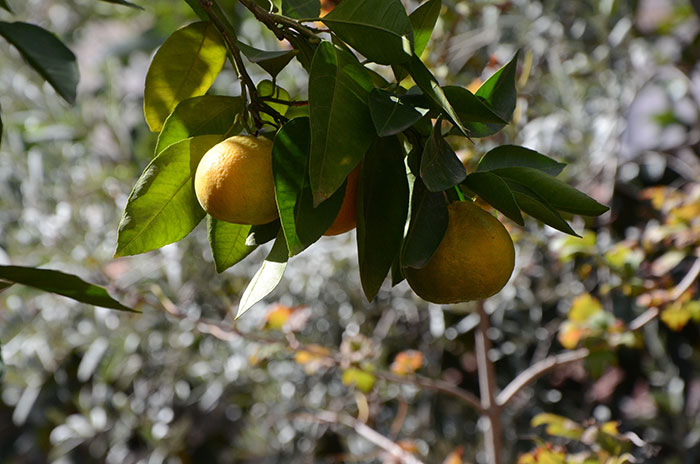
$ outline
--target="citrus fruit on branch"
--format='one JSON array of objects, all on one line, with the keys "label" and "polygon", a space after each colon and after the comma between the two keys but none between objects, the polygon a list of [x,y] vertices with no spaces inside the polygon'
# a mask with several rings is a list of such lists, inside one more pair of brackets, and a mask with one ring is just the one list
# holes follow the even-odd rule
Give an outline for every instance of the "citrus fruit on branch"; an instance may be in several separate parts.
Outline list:
[{"label": "citrus fruit on branch", "polygon": [[348,176],[346,186],[344,197],[339,211],[334,221],[324,234],[326,236],[332,236],[341,234],[349,231],[356,227],[357,223],[357,192],[361,166],[359,165],[352,170]]},{"label": "citrus fruit on branch", "polygon": [[233,136],[212,147],[202,158],[196,170],[194,182],[197,199],[204,210],[216,219],[232,223],[256,225],[269,223],[279,216],[276,204],[272,168],[272,142],[264,137],[246,136]]},{"label": "citrus fruit on branch", "polygon": [[404,268],[404,274],[409,284],[416,294],[426,301],[441,304],[449,304],[487,298],[501,290],[508,281],[514,268],[515,251],[511,237],[503,225],[492,215],[482,209],[472,201],[452,202],[448,207],[448,225],[444,236],[437,249],[424,267],[418,269],[409,267]]}]

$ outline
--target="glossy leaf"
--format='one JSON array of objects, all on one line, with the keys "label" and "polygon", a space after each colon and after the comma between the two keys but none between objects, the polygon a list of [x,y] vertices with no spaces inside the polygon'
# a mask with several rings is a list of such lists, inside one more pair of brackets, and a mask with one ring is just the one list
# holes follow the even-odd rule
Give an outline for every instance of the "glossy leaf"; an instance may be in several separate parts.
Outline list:
[{"label": "glossy leaf", "polygon": [[267,257],[246,288],[241,299],[237,313],[235,317],[239,318],[250,308],[271,293],[281,280],[287,265],[288,256],[288,252],[285,239],[282,231],[280,231]]},{"label": "glossy leaf", "polygon": [[489,171],[502,168],[519,167],[527,167],[537,169],[547,174],[554,176],[558,175],[566,165],[533,150],[518,146],[512,145],[501,145],[487,152],[481,159],[478,164],[477,171]]},{"label": "glossy leaf", "polygon": [[255,48],[242,42],[238,41],[237,44],[240,50],[246,57],[250,61],[260,66],[272,76],[276,77],[279,72],[286,67],[289,62],[295,57],[298,51],[293,49],[291,50],[264,51]]},{"label": "glossy leaf", "polygon": [[357,246],[361,283],[366,297],[370,301],[376,296],[396,257],[399,254],[408,211],[409,195],[403,149],[395,137],[377,139],[368,151],[363,163],[358,188]]},{"label": "glossy leaf", "polygon": [[430,192],[419,178],[415,178],[411,198],[411,213],[408,231],[403,243],[401,265],[405,267],[422,268],[433,255],[443,238],[448,224],[448,210],[444,195],[440,192]]},{"label": "glossy leaf", "polygon": [[[451,104],[462,122],[468,130],[471,137],[482,137],[490,135],[493,133],[487,124],[494,124],[501,128],[508,123],[492,110],[481,98],[477,97],[468,90],[464,88],[455,86],[445,86],[443,90],[448,100]],[[451,132],[455,135],[464,135],[456,126]]]},{"label": "glossy leaf", "polygon": [[[517,93],[515,82],[517,63],[519,52],[517,52],[513,58],[482,84],[475,94],[477,97],[481,98],[505,121],[510,122],[517,103]],[[472,129],[476,137],[484,137],[497,133],[506,125],[501,123],[491,124],[482,124],[474,121]]]},{"label": "glossy leaf", "polygon": [[217,135],[205,135],[191,138],[175,143],[164,150],[146,167],[130,195],[119,227],[115,257],[131,255],[147,252],[184,238],[201,220],[205,215],[195,196],[193,179],[198,163],[207,150],[217,143],[221,137]]},{"label": "glossy leaf", "polygon": [[214,26],[208,22],[197,22],[177,30],[166,40],[156,53],[150,65],[147,73],[144,94],[144,112],[147,123],[152,132],[160,132],[166,119],[180,102],[191,97],[205,94],[218,75],[226,60],[226,47]]},{"label": "glossy leaf", "polygon": [[330,197],[343,183],[349,173],[360,161],[372,142],[375,131],[367,104],[368,95],[372,88],[372,84],[365,70],[349,52],[338,49],[328,42],[323,42],[318,48],[314,58],[309,80],[309,94],[311,133],[311,139],[309,173],[315,207]]},{"label": "glossy leaf", "polygon": [[451,121],[465,136],[470,134],[463,124],[460,118],[448,99],[435,77],[425,65],[417,56],[413,56],[407,65],[410,74],[417,85],[428,98],[439,108],[440,108]]},{"label": "glossy leaf", "polygon": [[204,95],[187,99],[179,103],[173,112],[167,119],[159,135],[155,152],[156,156],[169,146],[184,139],[195,136],[212,134],[233,136],[238,134],[243,129],[239,124],[234,127],[235,118],[243,109],[244,101],[239,97],[235,97],[208,95]]},{"label": "glossy leaf", "polygon": [[334,221],[342,203],[345,191],[344,186],[337,190],[330,198],[314,208],[308,173],[310,123],[308,118],[296,118],[285,124],[276,135],[272,153],[272,166],[275,183],[275,193],[281,222],[290,256],[297,254],[319,239]]},{"label": "glossy leaf", "polygon": [[551,206],[546,199],[524,186],[518,183],[506,180],[509,187],[513,193],[518,205],[522,211],[536,219],[562,232],[578,237],[580,237],[561,216],[558,211]]},{"label": "glossy leaf", "polygon": [[23,57],[56,91],[61,97],[71,104],[75,103],[79,72],[75,55],[52,33],[38,26],[22,22],[11,23],[0,21],[0,35],[17,48]]},{"label": "glossy leaf", "polygon": [[428,109],[413,106],[404,99],[390,92],[376,88],[369,94],[369,107],[371,116],[378,135],[383,137],[397,134],[409,128],[428,112]]},{"label": "glossy leaf", "polygon": [[144,10],[144,8],[133,3],[129,2],[125,0],[101,0],[105,2],[116,4],[129,7],[140,10]]},{"label": "glossy leaf", "polygon": [[409,18],[400,0],[345,0],[339,4],[328,14],[322,18],[323,22],[341,39],[370,60],[380,64],[388,65],[407,62],[412,55],[413,32]]},{"label": "glossy leaf", "polygon": [[414,54],[420,57],[428,44],[440,12],[442,5],[442,0],[428,0],[413,11],[409,16],[413,31],[414,37]]},{"label": "glossy leaf", "polygon": [[495,208],[512,220],[520,225],[524,225],[524,221],[517,203],[514,196],[507,183],[497,175],[490,172],[476,172],[467,176],[463,184]]},{"label": "glossy leaf", "polygon": [[136,312],[113,299],[104,288],[88,283],[76,276],[54,270],[17,266],[0,266],[0,279],[9,282],[29,286],[44,291],[61,295],[80,302],[107,308]]},{"label": "glossy leaf", "polygon": [[252,226],[248,225],[234,224],[217,220],[210,216],[207,216],[207,223],[208,237],[217,272],[221,273],[239,262],[255,250],[256,246],[246,246],[246,239]]},{"label": "glossy leaf", "polygon": [[289,17],[298,19],[315,18],[319,17],[320,15],[321,4],[319,0],[282,0],[281,4],[282,14]]},{"label": "glossy leaf", "polygon": [[547,200],[551,206],[558,210],[580,215],[597,216],[606,212],[609,208],[599,203],[583,193],[563,182],[537,169],[528,167],[513,167],[493,170],[495,174],[522,184]]},{"label": "glossy leaf", "polygon": [[452,148],[444,139],[441,133],[441,119],[437,119],[434,128],[430,137],[425,145],[421,160],[420,169],[420,175],[427,188],[431,191],[436,192],[445,190],[458,184],[466,179],[466,171],[463,165]]}]

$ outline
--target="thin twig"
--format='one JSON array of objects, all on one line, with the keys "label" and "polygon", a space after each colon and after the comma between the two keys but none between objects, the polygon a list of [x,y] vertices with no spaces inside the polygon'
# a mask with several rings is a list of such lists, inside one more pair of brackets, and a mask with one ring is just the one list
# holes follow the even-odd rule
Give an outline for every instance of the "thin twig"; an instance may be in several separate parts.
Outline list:
[{"label": "thin twig", "polygon": [[589,349],[582,348],[577,350],[550,356],[532,365],[522,372],[514,379],[507,386],[497,397],[497,403],[501,408],[506,405],[525,387],[537,379],[558,367],[574,363],[586,358],[589,354]]},{"label": "thin twig", "polygon": [[286,100],[270,97],[261,97],[261,101],[262,100],[266,102],[280,104],[293,107],[297,107],[308,106],[309,104],[308,100],[298,101],[290,100]]},{"label": "thin twig", "polygon": [[307,419],[326,423],[343,425],[353,429],[356,433],[402,462],[406,464],[423,464],[423,462],[402,448],[396,443],[365,424],[349,415],[326,410],[322,410],[312,414],[302,414],[295,417]]}]

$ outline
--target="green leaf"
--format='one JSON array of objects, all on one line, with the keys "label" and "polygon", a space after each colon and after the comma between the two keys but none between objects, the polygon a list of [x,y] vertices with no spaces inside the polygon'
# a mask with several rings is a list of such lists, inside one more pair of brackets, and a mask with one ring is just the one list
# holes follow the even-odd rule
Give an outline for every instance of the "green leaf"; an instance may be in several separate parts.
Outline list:
[{"label": "green leaf", "polygon": [[297,19],[314,18],[319,17],[321,5],[319,0],[282,0],[281,6],[282,8],[282,15]]},{"label": "green leaf", "polygon": [[377,139],[368,151],[363,163],[358,186],[358,206],[357,237],[358,257],[361,281],[364,292],[369,301],[374,299],[400,250],[408,209],[409,194],[402,146],[396,137]]},{"label": "green leaf", "polygon": [[301,36],[289,36],[288,40],[294,49],[298,51],[296,58],[297,60],[307,72],[310,72],[313,58],[318,45],[309,43],[305,37]]},{"label": "green leaf", "polygon": [[405,279],[401,266],[401,252],[395,258],[391,268],[391,277],[392,287],[397,285]]},{"label": "green leaf", "polygon": [[[475,94],[476,96],[481,98],[505,121],[510,121],[516,106],[517,100],[517,93],[515,83],[515,79],[519,50],[510,61],[501,68],[482,84]],[[502,129],[506,125],[501,123],[495,124],[482,124],[475,122],[474,130],[478,137],[483,137],[494,134]]]},{"label": "green leaf", "polygon": [[[272,98],[289,101],[290,97],[289,93],[284,89],[276,85],[271,80],[263,80],[258,83],[257,88],[258,96]],[[283,116],[286,114],[290,107],[287,105],[281,103],[269,102],[265,103],[273,110]],[[263,114],[261,116],[264,121],[274,122],[274,118],[263,110]]]},{"label": "green leaf", "polygon": [[281,230],[281,223],[279,219],[276,219],[266,224],[257,225],[253,225],[250,230],[245,242],[247,246],[256,246],[264,244],[276,238]]},{"label": "green leaf", "polygon": [[407,62],[412,55],[413,32],[410,21],[400,0],[345,0],[338,5],[328,14],[321,19],[337,36],[371,61],[387,65]]},{"label": "green leaf", "polygon": [[524,221],[518,205],[512,192],[505,181],[498,176],[490,172],[476,172],[467,176],[464,182],[465,185],[484,200],[515,222],[520,225],[524,225]]},{"label": "green leaf", "polygon": [[438,118],[434,126],[432,133],[430,137],[425,145],[421,160],[420,169],[420,175],[427,188],[431,191],[436,192],[442,191],[452,187],[463,181],[466,177],[466,171],[463,165],[452,148],[444,139],[441,133],[441,118]]},{"label": "green leaf", "polygon": [[[481,98],[477,97],[465,88],[453,86],[445,86],[443,90],[448,100],[451,104],[462,122],[468,130],[471,137],[482,137],[490,135],[493,133],[485,123],[491,123],[502,127],[507,123],[488,106]],[[455,135],[463,135],[456,126],[451,132]]]},{"label": "green leaf", "polygon": [[23,57],[57,92],[61,97],[71,104],[75,102],[79,73],[75,55],[52,33],[38,26],[21,22],[11,23],[0,21],[0,35],[17,48]]},{"label": "green leaf", "polygon": [[[11,13],[12,13],[12,11],[8,4],[6,0],[0,0],[0,7]],[[1,375],[0,377],[1,379]]]},{"label": "green leaf", "polygon": [[580,237],[561,216],[558,211],[551,207],[545,199],[533,191],[518,183],[506,180],[509,187],[513,193],[518,205],[522,211],[536,219],[562,232],[578,237]]},{"label": "green leaf", "polygon": [[382,137],[394,135],[404,131],[415,123],[429,111],[425,108],[413,106],[404,99],[390,92],[376,88],[369,94],[369,107],[371,116],[378,135]]},{"label": "green leaf", "polygon": [[372,391],[377,379],[375,375],[365,370],[354,367],[349,367],[343,371],[341,379],[344,385],[349,387],[354,385],[357,390],[366,394]]},{"label": "green leaf", "polygon": [[218,135],[203,135],[180,141],[168,147],[147,166],[135,186],[128,200],[119,228],[115,257],[138,254],[156,249],[184,238],[201,220],[205,215],[196,198],[193,181],[197,166],[203,155],[221,139]]},{"label": "green leaf", "polygon": [[409,16],[413,31],[414,37],[414,54],[420,57],[425,49],[429,41],[440,12],[442,5],[441,0],[428,0],[413,11]]},{"label": "green leaf", "polygon": [[422,268],[434,254],[443,238],[448,225],[448,210],[444,195],[440,192],[432,192],[427,189],[419,177],[414,181],[411,199],[411,213],[408,231],[404,241],[401,256],[401,263],[402,267]]},{"label": "green leaf", "polygon": [[364,68],[351,53],[336,48],[328,42],[323,42],[317,49],[313,62],[309,80],[309,93],[311,137],[309,172],[315,207],[325,200],[342,185],[348,174],[360,161],[372,142],[375,132],[367,104],[368,96],[372,88],[372,84]]},{"label": "green leaf", "polygon": [[459,116],[454,109],[435,77],[420,59],[415,54],[407,64],[409,72],[416,84],[429,99],[440,108],[457,128],[465,135],[469,135],[469,132],[463,124]]},{"label": "green leaf", "polygon": [[510,179],[527,187],[547,200],[552,207],[558,210],[580,215],[597,216],[606,212],[609,208],[599,203],[583,193],[563,182],[537,169],[528,167],[514,167],[510,168],[502,168],[491,171],[499,176]]},{"label": "green leaf", "polygon": [[285,238],[281,229],[267,257],[246,288],[240,301],[236,319],[242,316],[245,312],[272,292],[281,280],[287,265],[288,255]]},{"label": "green leaf", "polygon": [[227,134],[231,136],[238,134],[242,129],[240,124],[233,128],[235,119],[244,107],[244,101],[239,97],[235,97],[208,95],[203,95],[181,101],[172,113],[166,120],[159,135],[155,152],[156,156],[172,144],[191,137],[212,134],[222,135]]},{"label": "green leaf", "polygon": [[133,3],[129,2],[125,0],[101,0],[108,3],[111,3],[125,6],[140,10],[144,10],[144,8]]},{"label": "green leaf", "polygon": [[207,14],[200,4],[200,0],[185,0],[190,7],[202,21],[208,21],[209,19]]},{"label": "green leaf", "polygon": [[179,29],[168,38],[155,54],[147,73],[144,94],[144,112],[147,124],[152,132],[160,132],[166,119],[180,102],[191,97],[205,94],[221,70],[226,60],[226,47],[214,26],[208,22],[196,22]]},{"label": "green leaf", "polygon": [[251,253],[257,246],[246,246],[246,239],[252,226],[248,225],[234,224],[219,220],[207,215],[207,223],[208,237],[217,272],[221,273],[239,262]]},{"label": "green leaf", "polygon": [[1,293],[14,285],[13,283],[0,280],[0,293]]},{"label": "green leaf", "polygon": [[503,145],[495,148],[486,153],[481,159],[478,164],[477,171],[489,171],[502,168],[519,167],[527,167],[537,169],[547,174],[554,176],[558,175],[566,165],[533,150],[518,146],[512,145]]},{"label": "green leaf", "polygon": [[277,76],[281,70],[285,68],[290,61],[295,57],[298,51],[294,49],[288,50],[266,51],[260,50],[253,47],[242,42],[238,41],[237,44],[240,50],[246,57],[250,61],[258,65],[270,74],[273,78]]},{"label": "green leaf", "polygon": [[104,288],[86,282],[76,276],[53,270],[16,266],[0,266],[0,279],[9,282],[29,286],[44,291],[61,295],[80,302],[112,309],[137,312],[123,305],[111,297]]},{"label": "green leaf", "polygon": [[327,200],[314,209],[308,173],[310,123],[308,118],[296,118],[285,124],[276,135],[272,152],[272,167],[275,184],[275,192],[280,218],[290,256],[296,255],[320,238],[333,222],[343,201],[345,189],[341,187]]},{"label": "green leaf", "polygon": [[533,428],[542,425],[546,425],[546,433],[553,436],[561,437],[573,440],[580,440],[584,432],[584,428],[580,425],[572,420],[565,417],[549,413],[540,413],[532,419],[531,424]]}]

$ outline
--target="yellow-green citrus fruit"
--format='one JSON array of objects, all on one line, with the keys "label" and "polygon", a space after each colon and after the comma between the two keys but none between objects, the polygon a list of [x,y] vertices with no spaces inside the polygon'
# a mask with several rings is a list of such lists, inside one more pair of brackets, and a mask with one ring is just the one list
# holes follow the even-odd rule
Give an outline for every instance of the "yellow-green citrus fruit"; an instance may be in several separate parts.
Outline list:
[{"label": "yellow-green citrus fruit", "polygon": [[336,218],[332,224],[323,235],[329,236],[338,235],[349,231],[356,227],[357,221],[357,193],[360,171],[361,167],[359,165],[348,175],[344,197],[340,209]]},{"label": "yellow-green citrus fruit", "polygon": [[275,199],[274,184],[271,163],[272,142],[264,137],[244,136],[234,136],[213,146],[202,158],[197,168],[194,181],[195,191],[199,202],[205,211],[216,219],[232,223],[256,225],[268,223],[279,217]]},{"label": "yellow-green citrus fruit", "polygon": [[449,218],[447,230],[437,249],[424,267],[417,269],[408,267],[404,268],[404,274],[413,291],[424,300],[440,304],[451,304],[490,297],[502,289],[508,281],[514,269],[515,253],[513,242],[505,227],[493,216],[471,201],[453,202],[448,207]]}]

